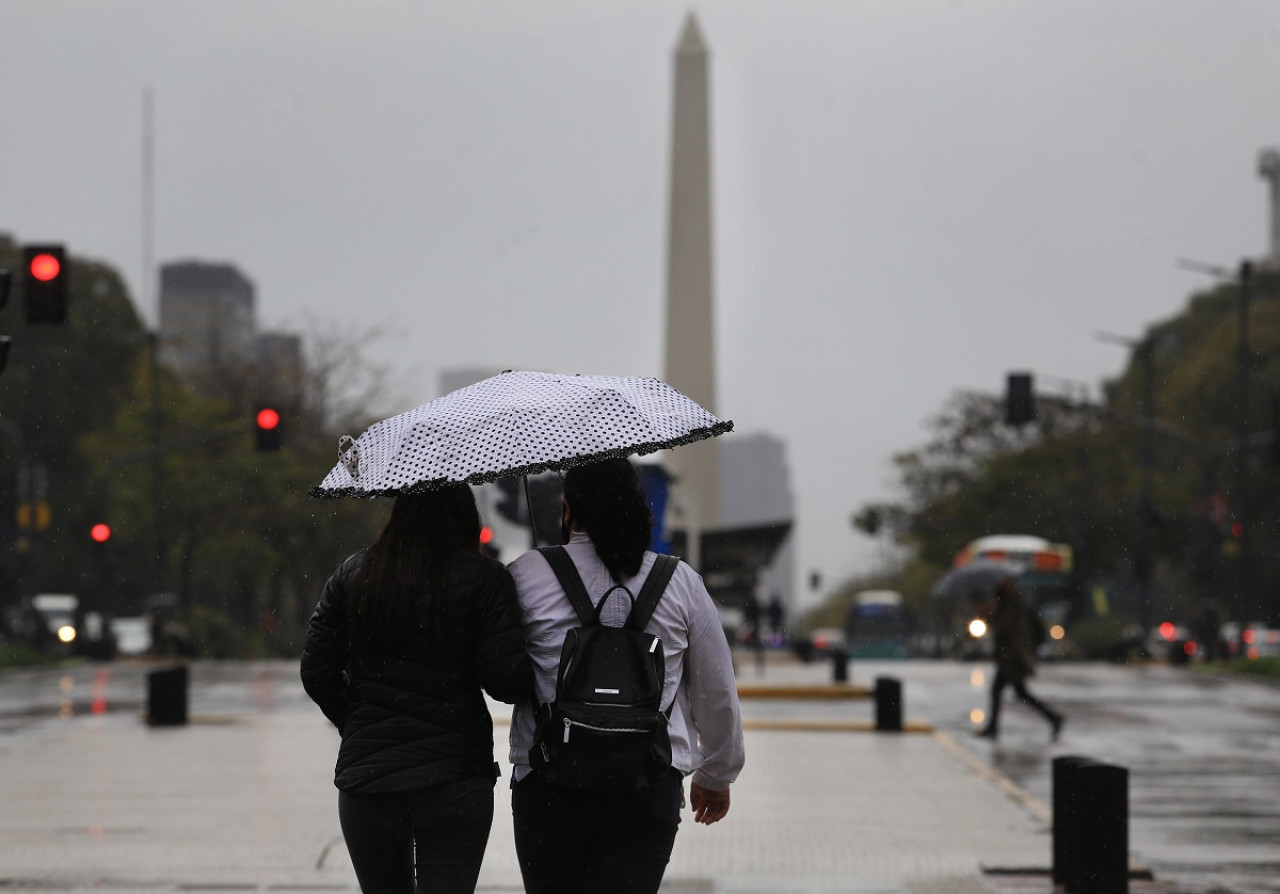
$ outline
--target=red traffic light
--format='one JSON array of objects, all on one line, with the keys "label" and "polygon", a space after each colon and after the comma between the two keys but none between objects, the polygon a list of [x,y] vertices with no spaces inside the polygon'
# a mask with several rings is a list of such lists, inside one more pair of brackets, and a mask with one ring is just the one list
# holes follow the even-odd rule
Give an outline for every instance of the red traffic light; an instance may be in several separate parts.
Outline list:
[{"label": "red traffic light", "polygon": [[28,270],[31,277],[41,282],[49,282],[53,280],[61,273],[62,267],[61,261],[54,255],[47,252],[36,254],[29,261]]},{"label": "red traffic light", "polygon": [[55,244],[27,246],[23,247],[23,286],[26,322],[36,324],[64,324],[67,315],[69,269],[66,264],[65,247]]},{"label": "red traffic light", "polygon": [[254,417],[255,433],[257,450],[270,452],[279,451],[282,441],[282,416],[275,408],[267,406],[259,406]]},{"label": "red traffic light", "polygon": [[93,525],[90,531],[90,535],[92,540],[98,543],[106,543],[110,538],[112,533],[109,525],[102,523],[98,523]]},{"label": "red traffic light", "polygon": [[494,536],[493,531],[490,527],[482,525],[479,538],[481,544],[484,545],[490,544],[493,540]]},{"label": "red traffic light", "polygon": [[259,429],[268,430],[274,430],[280,425],[280,417],[279,412],[271,408],[261,408],[256,415],[256,424]]}]

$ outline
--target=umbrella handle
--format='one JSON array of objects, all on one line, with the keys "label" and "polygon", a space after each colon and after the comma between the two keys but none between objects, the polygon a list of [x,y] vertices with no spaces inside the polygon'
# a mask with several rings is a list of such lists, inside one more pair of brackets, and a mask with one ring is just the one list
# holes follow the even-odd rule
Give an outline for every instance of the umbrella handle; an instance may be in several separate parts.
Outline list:
[{"label": "umbrella handle", "polygon": [[522,476],[532,542],[532,548],[537,548],[539,544],[538,534],[536,528],[533,504],[528,475]]}]

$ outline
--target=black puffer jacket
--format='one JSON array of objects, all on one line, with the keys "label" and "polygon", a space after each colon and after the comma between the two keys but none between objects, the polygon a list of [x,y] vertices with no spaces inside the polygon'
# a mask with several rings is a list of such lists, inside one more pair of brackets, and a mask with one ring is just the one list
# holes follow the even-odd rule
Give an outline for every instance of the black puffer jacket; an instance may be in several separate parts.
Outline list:
[{"label": "black puffer jacket", "polygon": [[429,637],[425,592],[422,604],[424,632],[407,646],[390,652],[352,644],[345,616],[347,597],[365,554],[359,552],[342,563],[326,584],[311,621],[300,667],[304,689],[342,733],[334,783],[344,791],[373,793],[419,789],[466,778],[496,776],[492,722],[480,688],[502,702],[514,703],[531,693],[532,675],[521,632],[521,617],[511,576],[498,561],[460,550],[452,558],[449,584],[443,609],[443,631],[437,642]]}]

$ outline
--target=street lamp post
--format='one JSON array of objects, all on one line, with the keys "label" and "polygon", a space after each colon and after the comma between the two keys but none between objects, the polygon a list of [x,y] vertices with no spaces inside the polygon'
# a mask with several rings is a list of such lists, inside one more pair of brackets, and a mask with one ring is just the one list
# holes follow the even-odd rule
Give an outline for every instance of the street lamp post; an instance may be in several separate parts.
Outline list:
[{"label": "street lamp post", "polygon": [[1242,629],[1245,621],[1244,610],[1251,583],[1250,552],[1250,523],[1248,498],[1250,482],[1248,457],[1243,447],[1249,434],[1250,372],[1252,362],[1249,346],[1250,289],[1253,270],[1252,262],[1245,260],[1240,263],[1238,283],[1239,299],[1239,332],[1238,336],[1239,370],[1238,436],[1242,446],[1237,461],[1238,478],[1237,517],[1240,526],[1236,589],[1236,604]]},{"label": "street lamp post", "polygon": [[1253,263],[1247,259],[1241,261],[1235,272],[1221,266],[1186,260],[1178,260],[1178,266],[1210,275],[1225,281],[1234,281],[1237,287],[1238,332],[1237,353],[1238,374],[1237,415],[1237,482],[1238,492],[1232,501],[1238,527],[1238,554],[1236,569],[1234,608],[1243,635],[1247,595],[1251,587],[1250,518],[1249,492],[1250,480],[1248,459],[1246,449],[1250,442],[1249,413],[1252,359],[1249,344],[1250,293],[1254,270]]},{"label": "street lamp post", "polygon": [[160,450],[163,422],[160,394],[159,333],[154,330],[147,332],[149,354],[150,408],[149,419],[153,453],[151,460],[151,497],[152,505],[154,564],[153,575],[153,592],[165,592],[167,582],[165,557],[167,548],[166,527],[164,516],[164,479],[163,458]]},{"label": "street lamp post", "polygon": [[1152,619],[1151,581],[1153,565],[1150,525],[1153,517],[1152,502],[1152,477],[1154,465],[1154,403],[1153,374],[1154,353],[1152,339],[1135,339],[1098,332],[1097,339],[1133,348],[1141,368],[1141,414],[1145,423],[1142,427],[1140,491],[1137,510],[1138,524],[1138,538],[1135,571],[1139,600],[1139,621],[1144,631],[1151,629]]}]

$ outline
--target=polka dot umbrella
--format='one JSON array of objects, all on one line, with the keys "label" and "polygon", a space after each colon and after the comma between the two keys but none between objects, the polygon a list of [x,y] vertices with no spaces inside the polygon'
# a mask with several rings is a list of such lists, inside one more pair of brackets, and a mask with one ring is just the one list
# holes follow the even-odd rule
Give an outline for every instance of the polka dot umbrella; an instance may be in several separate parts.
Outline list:
[{"label": "polka dot umbrella", "polygon": [[476,484],[564,469],[604,459],[646,454],[713,437],[732,430],[733,422],[720,420],[686,396],[655,378],[564,375],[530,371],[508,371],[451,393],[370,426],[357,440],[345,435],[339,440],[339,461],[310,495],[318,497],[376,497],[418,492],[456,483]]}]

